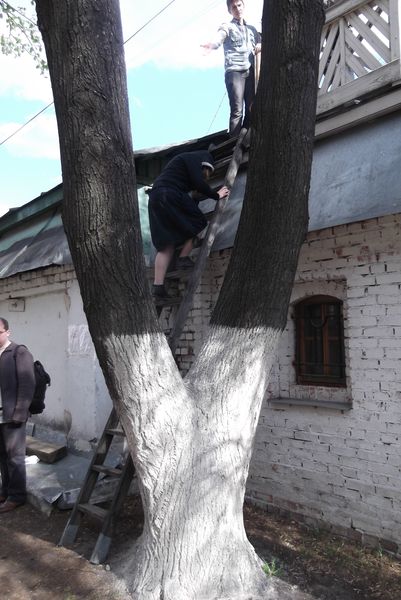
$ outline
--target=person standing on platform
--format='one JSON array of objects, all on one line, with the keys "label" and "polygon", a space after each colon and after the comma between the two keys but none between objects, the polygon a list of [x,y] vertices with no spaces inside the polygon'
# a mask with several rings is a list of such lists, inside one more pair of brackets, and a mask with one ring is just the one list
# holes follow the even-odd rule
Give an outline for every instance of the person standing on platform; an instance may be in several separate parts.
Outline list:
[{"label": "person standing on platform", "polygon": [[224,51],[225,81],[230,107],[229,131],[230,137],[237,137],[242,127],[249,128],[251,107],[255,96],[255,81],[254,56],[261,51],[261,38],[256,28],[244,21],[244,0],[227,0],[227,9],[234,18],[228,23],[224,23],[219,27],[217,40],[200,45],[207,53],[218,48],[223,44]]}]

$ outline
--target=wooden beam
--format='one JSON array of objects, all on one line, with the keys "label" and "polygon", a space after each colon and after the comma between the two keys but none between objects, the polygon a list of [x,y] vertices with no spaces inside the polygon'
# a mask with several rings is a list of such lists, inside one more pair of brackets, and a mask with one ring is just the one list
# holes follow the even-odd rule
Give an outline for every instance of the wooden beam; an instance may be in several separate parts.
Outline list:
[{"label": "wooden beam", "polygon": [[26,436],[26,453],[28,456],[32,455],[36,455],[42,462],[49,463],[53,463],[59,460],[67,455],[67,448],[65,445],[55,444],[50,442],[46,442],[30,436]]},{"label": "wooden beam", "polygon": [[400,30],[401,12],[400,7],[399,0],[390,0],[389,11],[390,40],[391,59],[395,59],[401,57],[400,40]]},{"label": "wooden beam", "polygon": [[316,124],[315,133],[315,140],[321,139],[338,133],[342,131],[359,125],[363,123],[401,109],[401,87],[378,98],[373,99],[360,105],[352,108],[343,113],[326,119]]},{"label": "wooden beam", "polygon": [[368,93],[387,85],[401,81],[400,64],[400,60],[397,59],[367,74],[332,91],[325,94],[318,95],[317,106],[317,115],[320,115],[339,106],[356,99]]},{"label": "wooden beam", "polygon": [[368,4],[367,0],[343,0],[330,8],[326,10],[326,18],[325,23],[326,25],[334,21],[340,17],[352,12],[361,7]]}]

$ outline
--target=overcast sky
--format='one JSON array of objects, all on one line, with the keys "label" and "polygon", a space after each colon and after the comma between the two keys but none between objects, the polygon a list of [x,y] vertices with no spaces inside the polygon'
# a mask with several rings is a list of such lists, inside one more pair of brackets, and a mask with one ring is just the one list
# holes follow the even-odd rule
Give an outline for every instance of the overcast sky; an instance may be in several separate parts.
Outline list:
[{"label": "overcast sky", "polygon": [[[228,102],[225,93],[222,48],[205,57],[200,47],[201,43],[213,39],[220,23],[230,18],[227,12],[225,0],[174,0],[171,5],[125,45],[131,118],[132,122],[134,150],[142,149],[191,139],[228,128]],[[10,208],[24,204],[61,182],[57,132],[54,111],[52,106],[0,147],[0,216]],[[17,59],[0,55],[0,143],[52,101],[52,93],[48,77],[39,75],[30,57],[26,56]],[[125,40],[131,36],[156,14],[169,4],[171,0],[120,0]],[[246,0],[246,18],[260,30],[263,0]],[[37,21],[29,0],[16,0],[16,6],[28,6],[32,19]]]}]

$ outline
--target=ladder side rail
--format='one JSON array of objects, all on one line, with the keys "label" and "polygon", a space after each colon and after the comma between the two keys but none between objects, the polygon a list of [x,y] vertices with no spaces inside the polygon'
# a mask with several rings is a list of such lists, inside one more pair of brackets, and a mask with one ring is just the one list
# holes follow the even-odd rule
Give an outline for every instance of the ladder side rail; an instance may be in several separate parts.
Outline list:
[{"label": "ladder side rail", "polygon": [[[187,288],[182,301],[178,309],[176,317],[169,339],[169,345],[173,353],[174,353],[189,313],[193,304],[193,299],[198,286],[217,233],[220,220],[228,199],[224,198],[218,201],[212,218],[210,222],[193,270],[191,277],[188,282]],[[224,184],[231,190],[242,160],[244,152],[243,146],[245,142],[245,138],[250,130],[243,128],[239,135],[232,158],[225,176]]]},{"label": "ladder side rail", "polygon": [[102,524],[102,528],[97,540],[90,559],[91,564],[100,564],[104,562],[108,554],[112,538],[114,526],[114,521],[121,509],[124,500],[128,493],[129,488],[135,474],[135,468],[130,453],[128,453],[123,469],[122,473],[115,490],[113,496],[110,506],[107,510],[107,514]]},{"label": "ladder side rail", "polygon": [[57,546],[63,546],[74,542],[78,531],[82,515],[79,506],[88,502],[98,479],[99,472],[94,471],[92,467],[96,464],[102,464],[109,448],[112,440],[112,436],[106,434],[106,430],[111,428],[118,423],[118,417],[114,407],[111,412],[98,444],[96,451],[94,452],[84,480],[82,484],[77,498],[69,518]]}]

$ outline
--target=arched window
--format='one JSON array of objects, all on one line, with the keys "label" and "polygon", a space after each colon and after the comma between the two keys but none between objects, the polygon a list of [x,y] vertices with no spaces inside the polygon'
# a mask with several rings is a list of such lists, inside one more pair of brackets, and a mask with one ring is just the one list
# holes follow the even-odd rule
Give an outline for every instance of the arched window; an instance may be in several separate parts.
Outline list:
[{"label": "arched window", "polygon": [[340,386],[346,386],[344,342],[344,334],[342,302],[334,297],[326,296],[312,296],[298,303],[295,307],[296,331],[296,364],[297,383],[309,385]]}]

